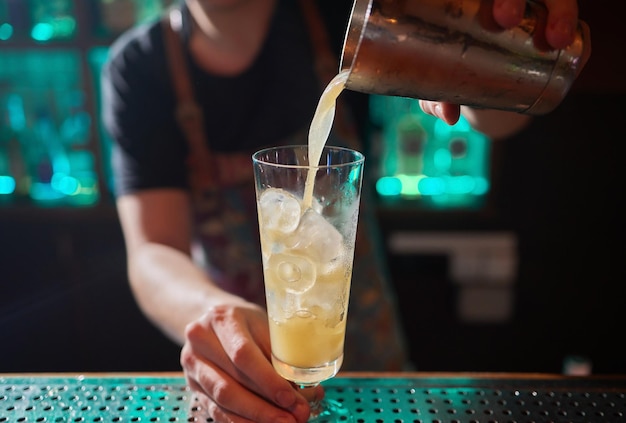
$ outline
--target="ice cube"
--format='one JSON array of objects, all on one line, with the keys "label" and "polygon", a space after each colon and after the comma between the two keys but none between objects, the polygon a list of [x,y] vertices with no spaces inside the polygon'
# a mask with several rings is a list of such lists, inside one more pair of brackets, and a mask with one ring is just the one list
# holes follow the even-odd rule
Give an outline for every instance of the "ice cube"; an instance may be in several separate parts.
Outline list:
[{"label": "ice cube", "polygon": [[319,214],[312,209],[308,209],[301,218],[297,229],[287,238],[285,243],[287,247],[296,251],[300,251],[321,267],[324,267],[330,263],[341,260],[344,248],[343,243],[343,237],[335,227],[327,221]]},{"label": "ice cube", "polygon": [[278,231],[284,233],[289,233],[296,229],[298,225],[301,213],[301,208],[298,199],[290,193],[281,189],[270,188],[264,191],[259,198],[259,209],[261,230],[266,231]]},{"label": "ice cube", "polygon": [[300,297],[296,294],[292,294],[284,290],[278,289],[271,289],[271,288],[266,291],[267,312],[272,319],[278,322],[283,322],[292,317],[298,310],[301,305]]},{"label": "ice cube", "polygon": [[267,268],[268,276],[266,283],[270,284],[271,289],[276,290],[283,288],[287,292],[293,294],[301,294],[309,290],[315,284],[316,272],[315,265],[306,257],[284,253],[274,254],[270,256],[267,262]]},{"label": "ice cube", "polygon": [[319,284],[317,283],[306,295],[302,297],[302,302],[301,306],[310,310],[315,310],[314,314],[320,319],[326,321],[325,325],[329,327],[335,327],[341,320],[345,314],[344,289],[343,284]]}]

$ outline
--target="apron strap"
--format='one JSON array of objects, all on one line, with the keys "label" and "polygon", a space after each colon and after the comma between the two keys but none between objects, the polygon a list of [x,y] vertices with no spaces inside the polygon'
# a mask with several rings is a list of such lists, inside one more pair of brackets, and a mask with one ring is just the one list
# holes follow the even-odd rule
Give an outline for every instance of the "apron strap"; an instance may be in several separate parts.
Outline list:
[{"label": "apron strap", "polygon": [[187,141],[189,148],[188,163],[194,183],[208,188],[214,186],[218,179],[218,170],[212,161],[212,156],[206,143],[206,135],[201,107],[196,102],[193,93],[186,60],[182,50],[182,41],[180,37],[180,32],[182,25],[182,14],[179,9],[174,8],[165,14],[162,20],[165,50],[167,55],[167,60],[171,75],[174,90],[177,100],[176,113],[176,119]]}]

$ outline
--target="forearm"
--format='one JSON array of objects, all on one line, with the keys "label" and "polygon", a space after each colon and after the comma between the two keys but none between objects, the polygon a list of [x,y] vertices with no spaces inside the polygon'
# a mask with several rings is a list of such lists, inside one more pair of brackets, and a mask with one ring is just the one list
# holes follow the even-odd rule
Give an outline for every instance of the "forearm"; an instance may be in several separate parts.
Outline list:
[{"label": "forearm", "polygon": [[136,250],[129,258],[129,275],[132,291],[139,306],[148,319],[171,339],[180,345],[184,343],[185,328],[188,323],[200,317],[211,307],[218,304],[238,302],[245,302],[240,298],[222,290],[212,283],[203,270],[196,266],[188,255],[165,245],[154,243],[147,243]]}]

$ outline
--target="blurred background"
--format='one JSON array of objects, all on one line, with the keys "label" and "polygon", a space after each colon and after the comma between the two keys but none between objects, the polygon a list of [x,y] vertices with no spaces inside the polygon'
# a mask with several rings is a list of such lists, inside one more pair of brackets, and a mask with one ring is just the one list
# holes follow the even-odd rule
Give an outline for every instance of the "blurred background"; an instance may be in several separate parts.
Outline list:
[{"label": "blurred background", "polygon": [[[506,371],[626,373],[624,293],[626,256],[624,227],[623,116],[624,83],[619,71],[624,68],[623,35],[607,35],[625,14],[605,7],[603,15],[583,0],[580,15],[591,25],[594,44],[592,58],[567,98],[555,112],[535,120],[521,135],[495,142],[472,130],[463,119],[452,128],[421,112],[415,99],[370,96],[367,111],[371,124],[367,153],[382,231],[382,239],[414,363],[419,371]],[[174,0],[0,0],[0,372],[179,370],[178,349],[143,317],[133,300],[127,283],[124,244],[113,202],[109,160],[111,142],[101,128],[99,117],[99,72],[112,41],[124,30],[157,17]]]}]

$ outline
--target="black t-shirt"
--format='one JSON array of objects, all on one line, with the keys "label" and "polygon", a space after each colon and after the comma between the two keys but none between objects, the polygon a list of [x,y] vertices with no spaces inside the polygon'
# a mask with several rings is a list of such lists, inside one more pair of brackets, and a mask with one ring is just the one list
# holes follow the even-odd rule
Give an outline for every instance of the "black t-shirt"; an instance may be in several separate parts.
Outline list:
[{"label": "black t-shirt", "polygon": [[[272,145],[309,126],[322,89],[314,70],[312,47],[307,29],[297,2],[293,0],[280,0],[272,20],[271,27],[261,51],[251,67],[240,75],[229,77],[212,75],[199,68],[189,54],[185,51],[196,99],[203,111],[208,143],[212,151],[229,152],[254,149],[261,146]],[[103,119],[106,129],[114,141],[112,156],[116,196],[143,189],[159,187],[187,187],[187,170],[185,166],[187,145],[174,116],[175,100],[165,55],[162,29],[159,22],[153,22],[135,28],[124,34],[113,44],[102,74],[103,100]],[[338,37],[346,29],[349,13],[347,2],[320,3],[321,10],[332,11],[330,18],[332,47],[336,52],[340,51],[342,39]],[[191,17],[183,4],[183,39],[190,31]]]}]

